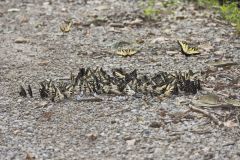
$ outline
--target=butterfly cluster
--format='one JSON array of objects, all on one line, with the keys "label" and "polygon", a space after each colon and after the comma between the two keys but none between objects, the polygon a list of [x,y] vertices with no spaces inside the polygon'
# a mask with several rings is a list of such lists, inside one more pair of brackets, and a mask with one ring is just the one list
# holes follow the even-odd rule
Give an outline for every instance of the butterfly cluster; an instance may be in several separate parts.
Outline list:
[{"label": "butterfly cluster", "polygon": [[[71,74],[69,79],[67,80],[58,81],[46,80],[40,83],[39,93],[41,98],[48,98],[54,101],[59,101],[70,98],[74,94],[82,95],[101,94],[128,95],[142,94],[154,96],[162,95],[169,96],[183,92],[189,94],[196,94],[201,88],[200,81],[191,70],[187,72],[178,72],[174,73],[160,72],[152,76],[144,75],[139,76],[136,69],[130,72],[127,72],[121,68],[113,69],[111,73],[109,73],[101,68],[98,67],[94,69],[88,68],[80,68],[78,74],[76,75]],[[28,96],[25,90],[21,85],[19,95],[24,97]],[[29,94],[32,98],[32,90],[29,84],[28,89]]]}]

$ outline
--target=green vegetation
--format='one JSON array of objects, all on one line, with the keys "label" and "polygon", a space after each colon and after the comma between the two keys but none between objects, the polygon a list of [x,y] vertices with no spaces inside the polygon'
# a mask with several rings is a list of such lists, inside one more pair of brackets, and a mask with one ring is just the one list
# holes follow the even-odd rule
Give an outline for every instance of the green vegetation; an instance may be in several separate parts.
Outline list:
[{"label": "green vegetation", "polygon": [[235,26],[236,26],[236,29],[239,34],[240,32],[240,10],[237,5],[237,2],[233,2],[228,4],[227,3],[221,6],[219,4],[217,0],[198,0],[198,4],[201,5],[215,7],[215,8],[219,8],[219,10],[224,19],[225,19],[231,23]]},{"label": "green vegetation", "polygon": [[218,6],[218,4],[219,4],[217,0],[197,0],[198,5],[203,6]]},{"label": "green vegetation", "polygon": [[[240,33],[240,10],[238,7],[236,2],[228,3],[227,5],[227,3],[222,6],[219,5],[218,0],[196,0],[198,1],[192,0],[187,0],[187,1],[197,2],[197,4],[201,6],[205,6],[211,8],[217,8],[223,17],[225,19],[231,23],[235,26],[238,33]],[[164,13],[171,14],[166,8],[173,7],[177,6],[177,5],[180,1],[181,0],[174,0],[162,1],[162,2],[158,0],[148,0],[146,4],[146,2],[142,3],[142,5],[144,16],[150,19],[153,19],[160,14]],[[186,1],[186,0],[182,0],[182,1]]]},{"label": "green vegetation", "polygon": [[174,13],[169,10],[167,10],[167,8],[176,6],[179,1],[180,0],[170,0],[166,1],[152,0],[148,0],[146,4],[146,2],[142,2],[141,7],[142,5],[143,11],[143,13],[145,17],[149,19],[153,19],[157,17],[158,15],[163,14],[170,14]]},{"label": "green vegetation", "polygon": [[230,22],[235,24],[236,26],[237,31],[240,33],[240,10],[237,6],[237,3],[232,3],[228,5],[224,5],[220,7],[221,11],[222,14],[224,18]]},{"label": "green vegetation", "polygon": [[148,0],[146,8],[145,7],[143,11],[145,16],[147,17],[151,17],[156,15],[159,14],[159,10],[155,8],[156,3],[155,0]]}]

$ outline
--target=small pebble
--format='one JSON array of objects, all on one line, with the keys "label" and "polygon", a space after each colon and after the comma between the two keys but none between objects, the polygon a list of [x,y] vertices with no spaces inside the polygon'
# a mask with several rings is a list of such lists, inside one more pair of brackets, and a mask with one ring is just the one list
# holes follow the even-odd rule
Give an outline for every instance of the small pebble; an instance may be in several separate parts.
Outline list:
[{"label": "small pebble", "polygon": [[97,139],[97,134],[95,133],[90,133],[85,135],[89,140],[93,141]]}]

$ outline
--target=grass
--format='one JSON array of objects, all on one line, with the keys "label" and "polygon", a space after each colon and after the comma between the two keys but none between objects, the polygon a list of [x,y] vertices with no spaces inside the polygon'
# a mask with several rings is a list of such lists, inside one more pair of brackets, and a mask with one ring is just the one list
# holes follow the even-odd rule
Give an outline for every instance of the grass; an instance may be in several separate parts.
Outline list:
[{"label": "grass", "polygon": [[142,2],[141,6],[142,6],[143,9],[143,13],[145,17],[151,20],[152,20],[158,16],[158,15],[163,14],[172,14],[172,12],[171,11],[166,9],[167,8],[176,6],[179,1],[180,0],[170,0],[166,1],[154,0],[149,0],[146,2]]},{"label": "grass", "polygon": [[201,5],[213,7],[219,8],[219,11],[224,19],[231,23],[232,23],[232,25],[236,27],[237,32],[240,34],[240,9],[238,7],[236,2],[234,2],[229,4],[225,4],[221,6],[219,5],[217,0],[198,0],[198,4]]},{"label": "grass", "polygon": [[145,16],[147,17],[151,17],[157,15],[159,11],[158,9],[155,9],[156,1],[154,0],[148,0],[146,8],[145,7],[143,11]]},{"label": "grass", "polygon": [[[219,8],[219,11],[224,19],[231,23],[232,25],[236,27],[237,32],[240,34],[240,10],[238,7],[236,1],[235,3],[225,4],[221,6],[219,5],[218,0],[193,0],[193,2],[197,2],[199,6],[206,6],[212,8]],[[162,1],[156,0],[149,0],[146,2],[142,3],[143,13],[145,17],[149,19],[153,19],[157,16],[164,12],[164,11],[156,7],[160,4],[161,6],[159,7],[163,8],[166,8],[175,6],[181,1],[179,0],[171,0],[160,2]],[[187,1],[192,1],[190,0],[189,0]]]},{"label": "grass", "polygon": [[230,22],[235,24],[236,28],[239,34],[240,32],[240,10],[237,6],[237,3],[232,3],[228,5],[224,5],[220,7],[221,11],[222,14],[225,19]]}]

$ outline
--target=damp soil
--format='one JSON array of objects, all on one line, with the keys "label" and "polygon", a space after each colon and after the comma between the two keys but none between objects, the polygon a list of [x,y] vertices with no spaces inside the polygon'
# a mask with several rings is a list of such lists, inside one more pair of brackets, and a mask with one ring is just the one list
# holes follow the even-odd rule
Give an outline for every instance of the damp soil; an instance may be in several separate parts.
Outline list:
[{"label": "damp soil", "polygon": [[[161,11],[159,15],[146,17],[143,12],[145,1],[91,0],[86,2],[79,0],[41,1],[27,0],[17,1],[13,0],[0,0],[0,126],[0,159],[145,159],[240,159],[240,132],[239,125],[240,111],[239,107],[216,108],[204,108],[224,122],[229,122],[224,126],[216,125],[209,117],[191,111],[192,101],[207,93],[214,93],[224,97],[232,97],[240,100],[240,66],[240,39],[232,25],[223,20],[217,12],[193,4],[179,3],[165,7],[160,2],[156,4]],[[90,101],[78,102],[75,97],[57,103],[40,99],[38,91],[39,82],[48,79],[68,78],[71,72],[77,74],[79,67],[97,67],[101,67],[110,72],[112,68],[121,67],[128,71],[138,69],[139,74],[152,74],[162,71],[172,72],[190,70],[201,73],[201,79],[203,90],[194,95],[180,95],[164,98],[147,96],[140,98],[128,96],[101,95],[102,101],[94,102]],[[201,55],[186,57],[181,52],[176,40],[183,40],[200,49]],[[34,98],[23,98],[19,96],[19,85],[26,85],[32,84]],[[116,50],[122,47],[133,48],[139,52],[129,58],[116,55]],[[73,22],[71,31],[67,33],[62,33],[59,28],[62,23],[71,18]],[[228,66],[214,66],[210,64],[220,61],[231,61],[237,65]]]}]

